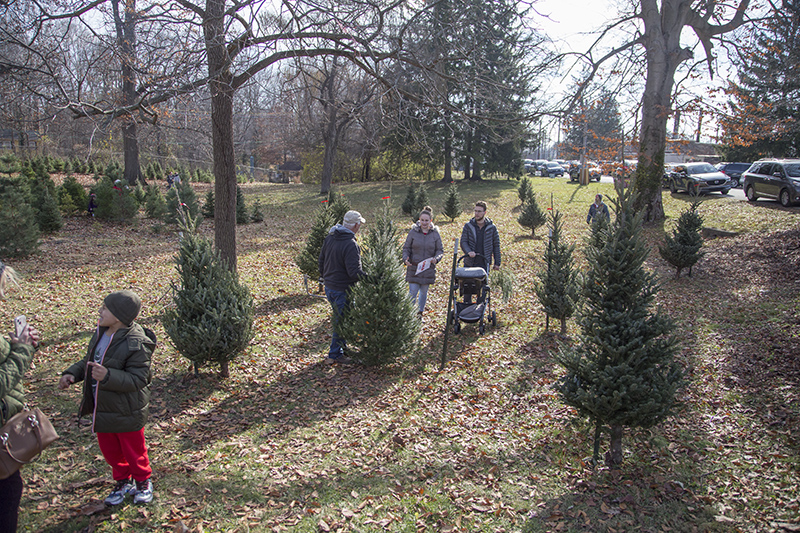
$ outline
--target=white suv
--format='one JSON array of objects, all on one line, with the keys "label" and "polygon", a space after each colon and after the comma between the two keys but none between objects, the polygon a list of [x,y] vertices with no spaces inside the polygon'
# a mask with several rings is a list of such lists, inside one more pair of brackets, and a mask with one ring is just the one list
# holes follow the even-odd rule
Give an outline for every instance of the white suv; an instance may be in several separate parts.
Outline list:
[{"label": "white suv", "polygon": [[762,197],[778,200],[784,207],[788,207],[796,203],[800,203],[800,159],[765,159],[754,162],[746,172],[742,173],[743,188],[748,200],[753,202]]}]

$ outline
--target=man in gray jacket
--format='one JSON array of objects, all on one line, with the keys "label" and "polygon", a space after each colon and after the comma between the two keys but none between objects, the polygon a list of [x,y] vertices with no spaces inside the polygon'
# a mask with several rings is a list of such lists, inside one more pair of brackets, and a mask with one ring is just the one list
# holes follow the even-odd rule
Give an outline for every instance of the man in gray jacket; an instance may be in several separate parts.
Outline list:
[{"label": "man in gray jacket", "polygon": [[[482,201],[477,201],[474,208],[474,217],[464,225],[460,241],[460,248],[470,257],[465,260],[465,266],[479,266],[489,271],[489,267],[499,271],[501,265],[500,242],[497,228],[486,215],[487,205]],[[476,258],[479,253],[480,257]]]}]

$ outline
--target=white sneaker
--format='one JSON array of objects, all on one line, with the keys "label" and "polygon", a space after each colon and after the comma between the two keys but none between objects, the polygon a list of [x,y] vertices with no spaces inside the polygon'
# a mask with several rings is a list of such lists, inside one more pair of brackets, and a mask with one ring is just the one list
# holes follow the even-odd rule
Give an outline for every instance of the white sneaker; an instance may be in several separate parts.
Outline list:
[{"label": "white sneaker", "polygon": [[103,502],[107,505],[112,506],[118,505],[123,502],[126,495],[135,493],[136,487],[131,479],[117,481],[115,486],[111,493],[106,498]]},{"label": "white sneaker", "polygon": [[147,480],[141,482],[137,481],[136,484],[134,496],[134,504],[143,504],[150,503],[153,499],[154,496],[153,491],[153,485],[151,479],[148,478]]}]

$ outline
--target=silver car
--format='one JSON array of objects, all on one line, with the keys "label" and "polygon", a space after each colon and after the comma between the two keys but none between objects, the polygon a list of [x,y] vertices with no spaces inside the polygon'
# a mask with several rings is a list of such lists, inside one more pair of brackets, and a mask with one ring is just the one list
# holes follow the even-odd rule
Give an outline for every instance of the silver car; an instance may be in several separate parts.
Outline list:
[{"label": "silver car", "polygon": [[768,159],[754,162],[749,169],[742,174],[744,190],[748,200],[753,202],[762,197],[781,201],[781,205],[788,207],[796,203],[800,203],[800,159]]}]

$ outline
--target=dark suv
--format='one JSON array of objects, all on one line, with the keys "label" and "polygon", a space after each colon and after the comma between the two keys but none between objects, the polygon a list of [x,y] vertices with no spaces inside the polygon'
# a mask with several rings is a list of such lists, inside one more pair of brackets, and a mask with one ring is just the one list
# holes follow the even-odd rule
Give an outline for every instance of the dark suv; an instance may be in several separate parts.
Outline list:
[{"label": "dark suv", "polygon": [[724,162],[716,165],[717,170],[727,175],[730,180],[733,187],[735,188],[741,186],[741,174],[748,169],[751,165],[750,163],[738,162]]},{"label": "dark suv", "polygon": [[761,197],[779,200],[784,208],[800,202],[800,159],[765,159],[753,163],[749,169],[742,174],[744,190],[748,200],[752,202]]}]

